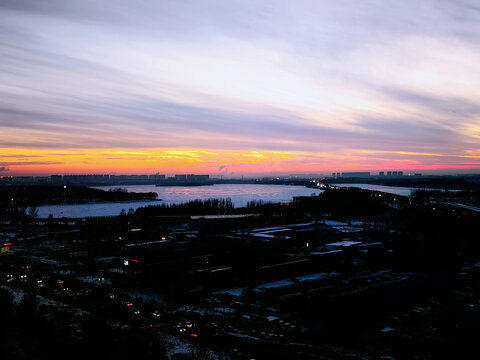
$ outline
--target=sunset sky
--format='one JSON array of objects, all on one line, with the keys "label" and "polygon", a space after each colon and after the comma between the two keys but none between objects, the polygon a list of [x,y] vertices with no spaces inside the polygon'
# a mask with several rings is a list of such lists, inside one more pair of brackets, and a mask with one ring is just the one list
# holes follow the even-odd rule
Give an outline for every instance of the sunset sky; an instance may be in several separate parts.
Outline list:
[{"label": "sunset sky", "polygon": [[221,0],[134,0],[0,0],[0,176],[88,173],[173,173],[250,174],[390,170],[480,172],[480,3],[476,0],[275,0],[229,1]]}]

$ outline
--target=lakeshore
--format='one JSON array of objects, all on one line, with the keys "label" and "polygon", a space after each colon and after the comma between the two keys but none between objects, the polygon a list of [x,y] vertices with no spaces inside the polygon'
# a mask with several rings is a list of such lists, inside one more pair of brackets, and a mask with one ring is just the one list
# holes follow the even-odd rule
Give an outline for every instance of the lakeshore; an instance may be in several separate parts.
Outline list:
[{"label": "lakeshore", "polygon": [[[251,201],[259,201],[276,203],[284,201],[290,201],[297,196],[307,196],[320,194],[323,190],[301,186],[283,185],[231,184],[216,184],[212,186],[178,187],[170,187],[166,186],[158,187],[154,185],[141,185],[123,186],[122,188],[129,192],[140,193],[157,193],[158,197],[161,201],[156,200],[121,202],[111,202],[80,204],[64,204],[46,205],[38,206],[38,214],[39,218],[46,218],[51,214],[55,217],[59,217],[78,218],[92,216],[116,216],[123,210],[127,211],[131,209],[135,210],[142,207],[163,204],[179,204],[194,200],[206,200],[212,198],[230,198],[235,207],[244,207]],[[116,186],[102,186],[95,189],[107,191],[118,187]]]}]

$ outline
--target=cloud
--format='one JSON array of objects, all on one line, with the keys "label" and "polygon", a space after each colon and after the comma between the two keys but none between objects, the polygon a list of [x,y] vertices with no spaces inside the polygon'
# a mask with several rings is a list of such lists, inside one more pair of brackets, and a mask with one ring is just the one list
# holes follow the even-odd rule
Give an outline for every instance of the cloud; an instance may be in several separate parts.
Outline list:
[{"label": "cloud", "polygon": [[8,172],[9,170],[9,168],[4,166],[0,166],[0,172]]},{"label": "cloud", "polygon": [[2,147],[32,149],[44,154],[54,149],[58,154],[67,149],[150,148],[183,148],[237,150],[264,150],[342,155],[351,150],[385,150],[384,157],[408,156],[398,153],[438,153],[446,157],[478,150],[477,130],[480,126],[480,85],[476,70],[480,61],[480,12],[475,1],[438,1],[434,2],[369,0],[362,2],[348,1],[264,1],[260,2],[211,0],[205,2],[143,1],[140,5],[124,0],[112,3],[87,0],[81,2],[5,0],[0,3],[0,48],[2,81],[0,85],[0,143]]},{"label": "cloud", "polygon": [[4,166],[22,166],[41,165],[55,165],[62,164],[61,162],[49,161],[26,161],[22,162],[1,162],[0,165]]},{"label": "cloud", "polygon": [[428,94],[396,88],[382,88],[380,92],[394,99],[400,103],[404,103],[416,105],[422,109],[438,114],[453,118],[468,118],[480,115],[480,105],[476,102],[469,99],[458,97],[445,96],[432,94]]}]

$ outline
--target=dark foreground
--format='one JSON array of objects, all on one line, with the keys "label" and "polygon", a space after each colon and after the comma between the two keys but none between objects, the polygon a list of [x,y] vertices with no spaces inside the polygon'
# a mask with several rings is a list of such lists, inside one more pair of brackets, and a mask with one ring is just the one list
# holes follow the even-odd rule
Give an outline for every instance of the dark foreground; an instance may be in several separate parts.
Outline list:
[{"label": "dark foreground", "polygon": [[[0,229],[1,245],[0,338],[2,358],[15,359],[99,358],[137,359],[407,359],[468,358],[469,351],[476,349],[480,301],[480,244],[478,240],[479,212],[457,206],[437,194],[418,193],[413,199],[356,189],[330,189],[320,196],[297,199],[289,205],[251,204],[244,210],[235,210],[224,201],[152,208],[113,218],[61,219],[10,218],[7,209]],[[217,214],[205,218],[201,214]]]}]

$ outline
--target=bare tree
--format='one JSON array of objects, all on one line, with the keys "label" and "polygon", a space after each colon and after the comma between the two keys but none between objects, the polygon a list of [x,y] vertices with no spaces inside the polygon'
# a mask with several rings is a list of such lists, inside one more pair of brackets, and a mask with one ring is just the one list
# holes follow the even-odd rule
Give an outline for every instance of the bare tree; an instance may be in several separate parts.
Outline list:
[{"label": "bare tree", "polygon": [[38,217],[38,208],[35,206],[30,206],[28,209],[28,216],[35,222]]}]

